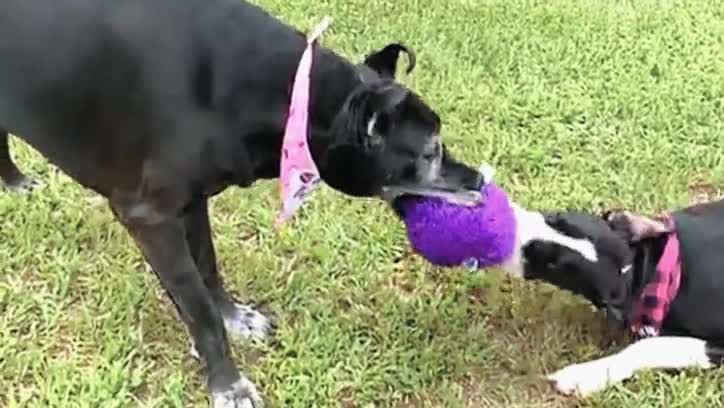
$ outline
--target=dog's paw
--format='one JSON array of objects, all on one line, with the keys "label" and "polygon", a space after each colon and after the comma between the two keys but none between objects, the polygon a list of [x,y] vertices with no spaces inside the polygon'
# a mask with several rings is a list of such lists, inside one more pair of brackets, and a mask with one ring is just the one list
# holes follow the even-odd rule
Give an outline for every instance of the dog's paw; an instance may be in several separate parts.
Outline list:
[{"label": "dog's paw", "polygon": [[29,177],[22,174],[10,180],[5,180],[5,187],[10,191],[14,193],[28,193],[34,190],[40,189],[44,187],[44,183]]},{"label": "dog's paw", "polygon": [[222,312],[225,327],[227,332],[233,337],[239,339],[249,339],[262,340],[270,333],[272,326],[271,321],[264,315],[248,305],[233,303],[233,305]]},{"label": "dog's paw", "polygon": [[255,385],[244,376],[242,375],[240,379],[235,382],[227,390],[212,391],[213,408],[263,408],[264,404],[263,400]]},{"label": "dog's paw", "polygon": [[582,397],[587,397],[594,393],[602,390],[611,384],[622,381],[632,375],[632,371],[627,369],[624,365],[618,364],[613,364],[615,361],[603,359],[603,360],[572,365],[564,368],[552,374],[547,376],[547,380],[552,384],[557,391],[563,394],[568,395],[576,394]]}]

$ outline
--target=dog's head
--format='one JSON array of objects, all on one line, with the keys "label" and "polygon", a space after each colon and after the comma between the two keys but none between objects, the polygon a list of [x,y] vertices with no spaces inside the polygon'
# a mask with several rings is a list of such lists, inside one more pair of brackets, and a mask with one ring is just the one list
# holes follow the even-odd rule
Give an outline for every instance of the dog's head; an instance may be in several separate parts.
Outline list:
[{"label": "dog's head", "polygon": [[361,81],[351,93],[333,120],[330,132],[330,140],[320,163],[320,171],[325,182],[335,189],[354,196],[380,196],[389,200],[401,194],[438,195],[446,196],[464,201],[477,198],[482,179],[478,171],[454,160],[448,153],[441,139],[441,119],[417,94],[395,81],[396,64],[401,52],[407,53],[409,57],[408,74],[415,66],[415,54],[401,44],[390,44],[381,50],[368,55],[364,62],[357,67]]},{"label": "dog's head", "polygon": [[579,252],[565,246],[545,241],[535,240],[522,247],[524,263],[524,276],[528,279],[542,280],[585,297],[597,307],[606,309],[610,317],[623,324],[626,320],[633,301],[631,294],[636,283],[634,275],[636,248],[636,242],[644,237],[636,228],[640,227],[639,218],[630,217],[628,213],[607,213],[602,216],[575,211],[544,214],[545,221],[550,226],[561,233],[574,238],[586,239],[593,244],[597,254],[595,262],[582,256]]}]

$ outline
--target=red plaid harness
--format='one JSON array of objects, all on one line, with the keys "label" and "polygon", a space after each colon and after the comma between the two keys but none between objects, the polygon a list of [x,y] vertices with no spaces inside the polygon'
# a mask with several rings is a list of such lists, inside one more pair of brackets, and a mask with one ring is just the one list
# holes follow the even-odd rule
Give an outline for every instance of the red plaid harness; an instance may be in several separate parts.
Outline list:
[{"label": "red plaid harness", "polygon": [[674,220],[670,214],[665,214],[658,219],[667,227],[667,241],[662,255],[658,263],[652,280],[644,287],[638,303],[634,309],[631,321],[631,329],[635,335],[641,338],[658,336],[663,322],[678,291],[681,277],[681,263],[679,243]]}]

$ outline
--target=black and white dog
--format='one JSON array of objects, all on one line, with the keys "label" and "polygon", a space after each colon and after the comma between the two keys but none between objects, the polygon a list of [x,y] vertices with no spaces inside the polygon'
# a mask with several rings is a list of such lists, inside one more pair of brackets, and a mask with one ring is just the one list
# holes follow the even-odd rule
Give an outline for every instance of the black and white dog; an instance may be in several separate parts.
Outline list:
[{"label": "black and white dog", "polygon": [[[117,220],[128,230],[177,308],[205,365],[214,407],[221,408],[261,406],[262,399],[253,384],[236,367],[230,356],[226,333],[243,337],[264,337],[270,322],[253,308],[235,303],[225,290],[217,269],[207,210],[207,199],[233,185],[245,187],[260,179],[278,178],[282,138],[294,75],[307,41],[304,34],[277,20],[258,7],[241,0],[4,0],[0,6],[0,125],[27,142],[76,181],[106,198]],[[324,46],[316,48],[312,73],[309,144],[323,180],[334,189],[352,196],[377,197],[406,193],[441,195],[465,201],[475,200],[482,180],[479,172],[452,159],[440,141],[441,123],[437,114],[416,94],[394,80],[399,53],[406,52],[410,58],[409,72],[414,67],[414,54],[402,45],[390,44],[356,65]]]},{"label": "black and white dog", "polygon": [[[638,340],[618,353],[596,360],[568,366],[548,376],[557,390],[566,394],[588,395],[604,388],[609,384],[626,380],[642,369],[679,369],[696,366],[706,368],[717,365],[724,355],[724,302],[724,200],[692,206],[669,214],[666,218],[672,224],[627,212],[609,212],[600,216],[573,211],[545,214],[546,223],[558,231],[573,238],[587,240],[595,247],[597,260],[593,261],[581,255],[577,250],[549,241],[534,239],[522,248],[524,278],[544,281],[585,297],[623,327],[635,327],[641,308],[658,309],[664,299],[668,303],[665,312],[659,316],[655,333],[637,333]],[[669,252],[676,254],[675,269],[676,285],[664,281],[662,261]],[[660,298],[646,291],[652,288],[675,288]]]}]

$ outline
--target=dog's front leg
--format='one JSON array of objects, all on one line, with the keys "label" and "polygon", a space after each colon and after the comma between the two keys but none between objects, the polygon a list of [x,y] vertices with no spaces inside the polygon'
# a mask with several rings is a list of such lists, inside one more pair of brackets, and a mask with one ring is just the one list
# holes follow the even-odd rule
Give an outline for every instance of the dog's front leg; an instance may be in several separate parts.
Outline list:
[{"label": "dog's front leg", "polygon": [[184,221],[186,237],[191,254],[197,266],[202,278],[221,313],[225,328],[230,335],[238,339],[263,339],[269,332],[271,325],[269,319],[249,305],[236,303],[223,287],[223,280],[218,271],[217,266],[208,213],[208,200],[200,199],[188,208],[184,217]]},{"label": "dog's front leg", "polygon": [[165,212],[155,210],[150,203],[139,201],[111,201],[111,206],[116,217],[127,229],[141,250],[146,259],[158,276],[163,286],[176,306],[190,332],[200,356],[206,363],[208,382],[212,395],[214,408],[257,408],[263,405],[261,397],[253,384],[237,371],[231,357],[221,314],[202,278],[192,257],[185,236],[185,229],[183,220],[174,216],[167,216]]},{"label": "dog's front leg", "polygon": [[709,347],[706,341],[697,338],[686,337],[662,336],[643,339],[630,345],[618,353],[603,358],[566,367],[548,376],[549,380],[559,392],[566,394],[576,393],[582,396],[587,396],[604,388],[632,377],[636,372],[646,369],[681,369],[689,367],[709,368],[721,353],[720,349]]}]

